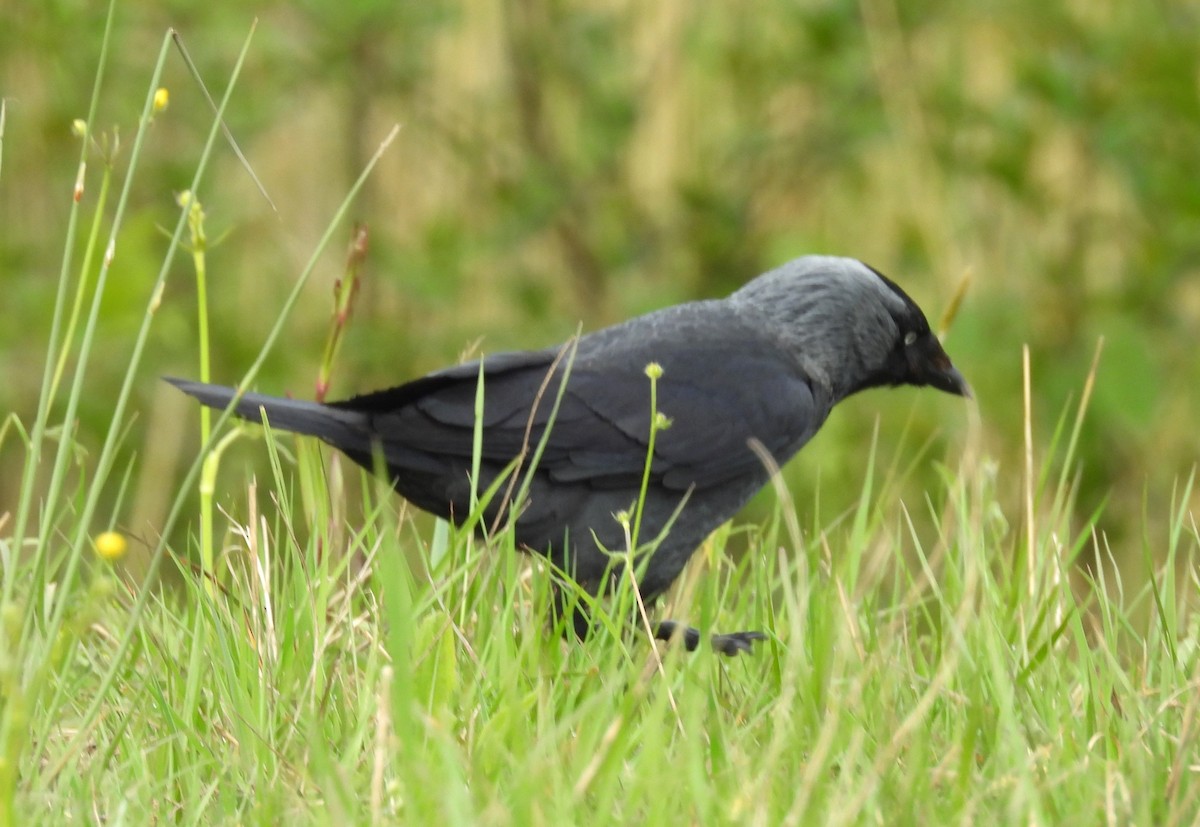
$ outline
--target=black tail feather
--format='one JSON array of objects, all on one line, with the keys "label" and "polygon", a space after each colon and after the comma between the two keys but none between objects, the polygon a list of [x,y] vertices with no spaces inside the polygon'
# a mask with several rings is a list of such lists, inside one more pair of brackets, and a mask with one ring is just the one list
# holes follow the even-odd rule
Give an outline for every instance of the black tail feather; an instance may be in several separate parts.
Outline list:
[{"label": "black tail feather", "polygon": [[[318,437],[344,450],[369,448],[370,438],[363,415],[350,411],[331,407],[320,403],[276,397],[255,393],[246,393],[238,400],[235,410],[238,416],[253,422],[262,422],[264,413],[271,428]],[[224,411],[236,395],[236,388],[168,377],[164,380],[209,407]]]}]

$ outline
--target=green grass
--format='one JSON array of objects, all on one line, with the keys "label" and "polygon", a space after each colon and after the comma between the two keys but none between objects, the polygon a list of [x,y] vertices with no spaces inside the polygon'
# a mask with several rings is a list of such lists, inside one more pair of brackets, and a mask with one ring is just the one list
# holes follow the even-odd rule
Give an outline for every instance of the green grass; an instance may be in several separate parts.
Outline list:
[{"label": "green grass", "polygon": [[[73,201],[38,410],[29,422],[9,414],[0,428],[0,449],[20,452],[25,470],[16,501],[0,508],[0,825],[81,823],[742,824],[1192,824],[1200,810],[1200,630],[1193,607],[1200,592],[1191,480],[1181,482],[1168,515],[1146,514],[1140,585],[1126,588],[1094,515],[1078,510],[1076,449],[1095,373],[1087,378],[1081,402],[1048,438],[1028,426],[1028,466],[1002,472],[976,434],[921,501],[903,500],[900,483],[927,451],[884,456],[862,447],[862,491],[856,508],[829,521],[779,488],[771,521],[748,528],[747,553],[733,553],[732,531],[722,528],[697,554],[662,613],[717,631],[763,629],[770,638],[752,655],[732,659],[653,646],[616,612],[587,643],[567,643],[547,629],[550,579],[501,533],[487,541],[440,523],[427,532],[380,483],[306,441],[271,436],[249,448],[270,458],[264,475],[212,468],[212,508],[197,506],[195,490],[207,452],[197,452],[159,535],[126,532],[147,551],[147,572],[108,562],[94,551],[100,534],[120,525],[128,492],[156,470],[121,447],[142,424],[130,416],[130,388],[158,380],[140,365],[189,212],[181,210],[120,387],[88,387],[88,369],[102,358],[93,339],[111,260],[93,255],[117,237],[168,44],[164,41],[132,148],[119,173],[102,163],[99,216],[113,187],[116,208],[76,239],[85,217]],[[100,451],[78,443],[74,430],[84,398],[112,412]],[[273,346],[312,262],[276,320],[250,376]],[[220,133],[215,123],[190,191],[202,197],[205,162]],[[209,444],[226,446],[228,420],[217,416]],[[1020,508],[1000,494],[1022,475]],[[340,225],[335,218],[313,255],[314,262]]]},{"label": "green grass", "polygon": [[[1096,552],[1091,537],[1063,534],[1064,524],[1041,527],[1028,568],[1013,562],[1023,549],[994,498],[986,470],[946,472],[947,486],[928,503],[939,530],[926,540],[910,534],[900,503],[869,498],[839,526],[789,535],[787,514],[761,530],[737,566],[723,554],[726,530],[704,547],[684,578],[685,601],[672,612],[718,629],[763,628],[771,638],[756,654],[727,660],[709,651],[656,650],[635,633],[564,644],[545,629],[548,577],[529,568],[505,535],[487,544],[455,529],[426,538],[414,533],[390,493],[354,470],[347,482],[361,484],[362,515],[338,519],[346,500],[322,483],[346,469],[307,450],[294,467],[283,442],[269,441],[273,475],[228,491],[215,591],[188,565],[177,588],[155,589],[140,613],[137,593],[89,550],[81,550],[83,575],[70,594],[47,592],[63,560],[29,560],[6,570],[16,596],[5,608],[4,717],[5,806],[10,823],[90,821],[145,823],[146,814],[181,823],[627,823],[780,824],[909,823],[1190,824],[1197,813],[1197,632],[1187,608],[1195,596],[1196,530],[1180,510],[1152,590],[1125,596],[1107,566],[1091,566],[1095,578],[1070,573],[1072,549]],[[65,605],[63,624],[52,634],[41,610],[13,623],[31,603]],[[308,480],[311,512],[298,505],[297,479]]]}]

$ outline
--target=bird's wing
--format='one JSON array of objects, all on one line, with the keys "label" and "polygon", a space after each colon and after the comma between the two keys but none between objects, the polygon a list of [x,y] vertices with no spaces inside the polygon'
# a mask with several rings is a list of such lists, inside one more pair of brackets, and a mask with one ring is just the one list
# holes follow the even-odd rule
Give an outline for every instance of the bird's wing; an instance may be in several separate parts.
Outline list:
[{"label": "bird's wing", "polygon": [[[415,405],[437,421],[449,426],[475,427],[475,397],[478,381],[482,372],[488,388],[494,384],[513,384],[523,387],[534,381],[541,382],[559,358],[560,350],[567,359],[569,352],[562,347],[543,350],[501,353],[441,370],[400,386],[357,396],[330,404],[335,407],[383,417]],[[500,404],[492,404],[485,410],[482,424],[486,427],[503,420],[514,413]]]},{"label": "bird's wing", "polygon": [[[656,409],[671,420],[670,427],[656,434],[652,474],[661,485],[678,490],[716,485],[756,469],[761,463],[748,445],[754,437],[783,463],[819,426],[825,415],[804,378],[771,348],[742,342],[701,341],[674,348],[659,341],[602,353],[584,353],[570,365],[566,389],[550,422],[568,359],[555,360],[559,350],[497,355],[484,359],[483,459],[503,466],[525,449],[532,451],[550,426],[538,470],[554,482],[584,484],[597,488],[619,488],[637,484],[643,472],[649,442],[651,415],[651,383],[644,369],[653,360],[665,369],[656,386]],[[469,459],[472,453],[479,365],[478,361],[436,373],[402,387],[349,400],[338,405],[368,414],[390,464],[432,471],[444,462]]]},{"label": "bird's wing", "polygon": [[[377,441],[388,463],[396,468],[439,474],[468,463],[473,453],[478,387],[481,377],[484,384],[484,405],[480,422],[483,432],[482,459],[501,467],[538,442],[548,422],[570,355],[561,347],[541,351],[502,353],[439,371],[399,387],[371,393],[334,403],[334,407],[354,411],[367,416],[367,429]],[[556,421],[565,422],[571,414],[563,410]]]}]

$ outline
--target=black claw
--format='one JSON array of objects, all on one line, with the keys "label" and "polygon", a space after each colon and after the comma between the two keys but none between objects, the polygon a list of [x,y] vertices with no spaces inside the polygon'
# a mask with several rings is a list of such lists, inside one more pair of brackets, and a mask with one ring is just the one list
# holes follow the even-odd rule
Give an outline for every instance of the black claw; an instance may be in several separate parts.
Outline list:
[{"label": "black claw", "polygon": [[655,639],[669,641],[673,639],[677,634],[681,636],[686,650],[690,652],[695,650],[699,645],[701,637],[699,631],[693,627],[681,625],[678,621],[664,620],[659,623],[655,631]]},{"label": "black claw", "polygon": [[[755,631],[712,635],[711,642],[716,651],[727,656],[735,656],[742,652],[751,653],[753,642],[768,639],[764,633]],[[696,629],[671,620],[665,620],[660,622],[655,631],[655,639],[670,641],[677,635],[681,636],[686,650],[690,652],[698,648],[701,638],[700,632]]]},{"label": "black claw", "polygon": [[767,637],[763,632],[753,631],[744,631],[732,633],[713,635],[711,641],[715,650],[727,656],[735,656],[742,652],[751,653],[753,641],[766,641]]}]

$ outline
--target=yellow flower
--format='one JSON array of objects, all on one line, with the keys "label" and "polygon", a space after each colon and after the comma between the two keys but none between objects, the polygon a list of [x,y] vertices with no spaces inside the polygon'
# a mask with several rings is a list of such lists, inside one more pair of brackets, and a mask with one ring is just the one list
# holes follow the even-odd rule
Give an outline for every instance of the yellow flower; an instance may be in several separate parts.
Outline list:
[{"label": "yellow flower", "polygon": [[153,105],[153,113],[159,113],[166,109],[169,103],[169,93],[166,87],[159,87],[154,94]]},{"label": "yellow flower", "polygon": [[128,545],[126,540],[119,532],[107,531],[97,536],[94,541],[94,546],[97,554],[106,561],[112,562],[121,558],[125,554]]}]

